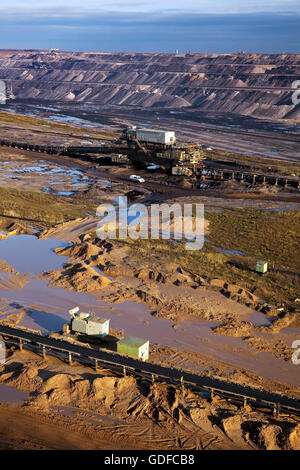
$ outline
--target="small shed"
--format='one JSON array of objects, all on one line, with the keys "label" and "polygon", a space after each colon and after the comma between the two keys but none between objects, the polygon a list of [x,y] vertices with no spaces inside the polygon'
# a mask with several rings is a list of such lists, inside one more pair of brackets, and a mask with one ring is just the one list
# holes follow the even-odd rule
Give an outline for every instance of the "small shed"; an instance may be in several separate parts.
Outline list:
[{"label": "small shed", "polygon": [[132,336],[126,336],[118,341],[117,346],[117,352],[145,361],[147,361],[149,357],[149,340],[147,340]]},{"label": "small shed", "polygon": [[74,316],[71,321],[71,327],[72,331],[82,333],[91,336],[105,336],[109,334],[109,319],[102,318],[88,314],[82,312],[82,313]]},{"label": "small shed", "polygon": [[268,263],[265,261],[257,261],[256,266],[256,272],[261,273],[262,273],[262,274],[267,272],[268,268]]}]

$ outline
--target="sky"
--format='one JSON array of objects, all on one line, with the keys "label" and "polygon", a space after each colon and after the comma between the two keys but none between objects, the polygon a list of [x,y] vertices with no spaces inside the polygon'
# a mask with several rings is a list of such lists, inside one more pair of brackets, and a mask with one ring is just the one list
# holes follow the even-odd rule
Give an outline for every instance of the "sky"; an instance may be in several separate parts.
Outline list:
[{"label": "sky", "polygon": [[227,53],[243,50],[247,52],[268,53],[300,53],[300,0],[127,0],[0,0],[0,48],[37,49],[57,48],[63,50],[77,51],[172,52]]}]

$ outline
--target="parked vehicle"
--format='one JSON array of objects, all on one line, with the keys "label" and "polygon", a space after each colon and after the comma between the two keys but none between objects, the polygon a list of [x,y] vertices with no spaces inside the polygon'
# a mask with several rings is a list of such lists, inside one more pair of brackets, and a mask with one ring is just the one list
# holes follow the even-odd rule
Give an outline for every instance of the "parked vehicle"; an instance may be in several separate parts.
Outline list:
[{"label": "parked vehicle", "polygon": [[140,183],[141,183],[145,182],[144,178],[141,177],[137,175],[130,175],[130,180],[136,181]]},{"label": "parked vehicle", "polygon": [[150,165],[145,168],[150,171],[154,171],[159,169],[161,168],[160,166],[153,163],[150,164]]}]

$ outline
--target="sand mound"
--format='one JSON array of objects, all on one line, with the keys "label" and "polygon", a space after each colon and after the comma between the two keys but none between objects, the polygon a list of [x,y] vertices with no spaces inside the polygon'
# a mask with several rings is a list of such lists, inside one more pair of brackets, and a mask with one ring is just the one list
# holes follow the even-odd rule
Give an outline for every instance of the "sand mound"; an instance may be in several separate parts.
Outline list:
[{"label": "sand mound", "polygon": [[249,291],[235,284],[230,284],[224,283],[224,285],[222,289],[221,290],[222,294],[234,301],[242,303],[250,307],[256,308],[260,302],[260,299]]},{"label": "sand mound", "polygon": [[95,378],[93,382],[91,388],[91,393],[90,395],[92,399],[99,401],[104,400],[108,406],[114,401],[114,393],[113,393],[116,385],[117,379],[114,377],[103,377],[99,378]]},{"label": "sand mound", "polygon": [[[74,230],[79,226],[90,219],[91,218],[88,217],[84,218],[79,218],[66,222],[60,223],[55,226],[48,229],[45,229],[41,231],[38,235],[39,240],[40,239],[55,238],[63,237],[65,233],[70,232]],[[77,235],[77,233],[75,233],[75,238]]]},{"label": "sand mound", "polygon": [[[28,234],[32,235],[34,234],[33,230],[28,227],[27,226],[17,222],[15,222],[8,224],[4,224],[4,227],[1,227],[5,229],[6,233],[0,233],[0,240],[5,240],[5,239],[15,235],[22,234]],[[3,226],[3,223],[0,225]]]},{"label": "sand mound", "polygon": [[255,326],[251,323],[246,321],[240,321],[230,320],[228,323],[212,328],[213,332],[220,335],[243,338],[243,340],[258,352],[268,352],[280,359],[287,361],[291,361],[293,351],[289,345],[288,345],[281,339],[276,338],[274,339],[268,335],[263,337],[255,336],[254,335],[256,331],[272,334],[279,332],[282,327],[286,324],[283,320],[278,326],[273,327],[273,324],[269,326]]},{"label": "sand mound", "polygon": [[42,278],[50,279],[50,287],[61,287],[70,290],[74,289],[78,292],[96,292],[111,283],[109,279],[97,273],[97,271],[91,267],[83,263],[77,263],[66,264],[63,270],[56,270],[43,273]]},{"label": "sand mound", "polygon": [[20,322],[26,313],[26,311],[27,310],[23,309],[18,313],[13,313],[8,315],[3,319],[1,320],[1,324],[13,327],[16,327]]},{"label": "sand mound", "polygon": [[81,260],[84,261],[97,258],[102,252],[97,246],[91,243],[85,242],[86,243],[77,244],[62,248],[58,248],[54,249],[54,252],[59,255],[66,256],[76,259],[77,261]]},{"label": "sand mound", "polygon": [[208,283],[210,286],[215,287],[223,288],[225,283],[225,281],[221,279],[213,278],[209,280]]},{"label": "sand mound", "polygon": [[245,448],[249,448],[249,447],[244,437],[244,433],[242,427],[244,420],[242,416],[240,415],[235,415],[222,420],[222,424],[225,432],[228,437],[235,443],[239,445],[241,449]]},{"label": "sand mound", "polygon": [[[191,286],[196,287],[199,283],[199,276],[192,275],[186,271],[184,271],[181,267],[168,265],[169,266],[164,266],[164,271],[159,271],[151,269],[147,267],[143,267],[136,272],[135,276],[140,279],[146,280],[150,280],[158,282],[165,283],[173,284],[177,286]],[[223,287],[225,281],[222,281],[221,287]],[[132,270],[131,273],[132,276]]]},{"label": "sand mound", "polygon": [[300,424],[298,424],[292,431],[289,436],[289,440],[290,448],[293,450],[300,450]]},{"label": "sand mound", "polygon": [[1,272],[4,272],[8,274],[14,273],[16,272],[14,268],[4,260],[2,259],[0,259],[0,268]]},{"label": "sand mound", "polygon": [[281,329],[286,328],[290,325],[296,320],[297,316],[296,314],[288,313],[285,314],[285,315],[280,318],[278,318],[273,321],[271,326],[267,327],[263,327],[257,328],[261,331],[271,333],[276,333],[280,332]]},{"label": "sand mound", "polygon": [[89,399],[102,402],[107,408],[112,409],[127,410],[131,402],[135,399],[140,396],[140,392],[137,386],[137,381],[132,377],[124,377],[120,378],[110,377],[94,378],[89,394]]},{"label": "sand mound", "polygon": [[[39,399],[38,403],[40,404],[47,402],[52,405],[67,405],[76,400],[80,400],[84,398],[89,387],[89,380],[81,380],[81,376],[73,376],[69,374],[56,374],[44,382],[40,390],[41,395],[43,396],[42,401]],[[88,384],[88,387],[85,386]]]},{"label": "sand mound", "polygon": [[212,328],[213,332],[220,335],[225,335],[235,337],[243,337],[249,335],[249,332],[253,329],[253,325],[249,322],[243,321],[240,322],[236,321],[232,321],[227,324],[223,325],[222,325]]},{"label": "sand mound", "polygon": [[42,386],[43,382],[42,378],[38,375],[39,373],[39,369],[46,367],[46,364],[42,362],[40,363],[34,362],[30,363],[30,362],[23,366],[20,364],[16,371],[14,370],[7,373],[9,374],[6,378],[5,382],[6,384],[27,392],[34,392]]},{"label": "sand mound", "polygon": [[283,444],[284,438],[282,430],[280,426],[274,425],[270,425],[266,424],[261,427],[258,438],[258,442],[261,447],[267,450],[279,450],[284,447]]},{"label": "sand mound", "polygon": [[141,394],[131,405],[127,411],[129,415],[138,416],[145,416],[157,422],[172,421],[175,419],[174,414],[175,395],[171,389],[168,389],[161,384],[152,384],[143,397]]},{"label": "sand mound", "polygon": [[121,378],[111,377],[98,377],[91,381],[88,379],[84,379],[80,376],[73,376],[69,374],[55,374],[44,382],[40,388],[39,393],[44,396],[42,400],[38,400],[39,405],[46,402],[52,405],[70,405],[75,404],[79,405],[88,402],[91,407],[99,406],[108,409],[116,408],[126,410],[133,398],[140,394],[138,390],[136,380],[132,377],[125,377]]},{"label": "sand mound", "polygon": [[[162,423],[166,423],[174,425],[178,424],[182,427],[195,430],[199,424],[199,420],[194,420],[190,415],[189,410],[191,406],[195,406],[195,402],[200,399],[192,393],[183,389],[177,389],[161,384],[154,383],[134,400],[127,411],[128,414],[136,416],[145,416],[156,422]],[[212,427],[207,421],[207,428],[212,429]],[[194,418],[196,412],[194,410]],[[208,411],[208,415],[210,415],[210,411]],[[199,419],[199,414],[196,415]],[[205,403],[209,406],[207,402]]]},{"label": "sand mound", "polygon": [[[49,368],[49,360],[32,359],[32,353],[24,351],[6,363],[1,369],[0,381],[30,393],[28,405],[38,409],[43,413],[53,412],[53,407],[65,406],[80,409],[80,414],[85,412],[106,415],[119,420],[126,420],[136,426],[146,426],[142,432],[148,434],[150,424],[164,436],[177,436],[176,446],[187,448],[247,449],[251,448],[270,449],[299,449],[300,437],[300,427],[285,421],[274,423],[274,418],[257,412],[247,412],[239,410],[237,406],[224,400],[217,402],[211,402],[184,388],[177,388],[161,383],[147,383],[129,376],[121,377],[79,373],[76,364],[73,369],[68,366],[58,369],[58,360],[52,361],[54,369]],[[25,365],[15,361],[21,357],[28,360]]]},{"label": "sand mound", "polygon": [[74,379],[74,377],[68,374],[56,374],[44,382],[42,387],[41,388],[41,393],[46,393],[50,391],[52,391],[56,389],[65,389],[69,390],[71,386],[71,384]]},{"label": "sand mound", "polygon": [[18,272],[10,265],[5,261],[1,259],[0,262],[0,289],[17,290],[23,288],[29,281],[29,276],[25,274],[22,274]]},{"label": "sand mound", "polygon": [[212,424],[212,419],[211,419],[213,415],[211,408],[207,406],[205,407],[200,407],[190,409],[190,416],[192,420],[195,424],[206,432],[215,432],[216,430],[216,426]]},{"label": "sand mound", "polygon": [[8,228],[9,232],[13,231],[17,234],[26,234],[33,235],[34,233],[35,232],[26,225],[19,222],[12,222],[14,223],[10,224]]},{"label": "sand mound", "polygon": [[21,289],[28,283],[30,279],[28,275],[17,273],[8,274],[1,272],[0,275],[0,289],[11,290],[17,290]]},{"label": "sand mound", "polygon": [[292,348],[288,347],[283,341],[279,339],[275,340],[271,339],[265,339],[258,337],[249,336],[249,337],[244,338],[244,341],[249,344],[255,349],[260,352],[268,352],[272,353],[276,357],[277,357],[286,361],[291,361],[291,359],[293,352]]}]

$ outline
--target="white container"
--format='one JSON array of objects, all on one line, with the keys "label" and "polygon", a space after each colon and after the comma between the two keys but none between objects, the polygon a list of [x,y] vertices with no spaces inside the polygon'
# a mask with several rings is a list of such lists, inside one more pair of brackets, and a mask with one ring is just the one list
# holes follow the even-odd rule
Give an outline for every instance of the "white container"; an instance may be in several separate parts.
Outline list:
[{"label": "white container", "polygon": [[110,320],[102,318],[95,316],[90,316],[88,313],[88,317],[84,317],[81,313],[80,315],[74,317],[71,321],[71,329],[73,332],[77,332],[92,336],[105,336],[109,334],[109,324]]},{"label": "white container", "polygon": [[171,131],[167,131],[148,129],[136,129],[136,136],[139,141],[143,142],[158,143],[158,144],[171,145],[175,144],[176,141],[175,132]]}]

